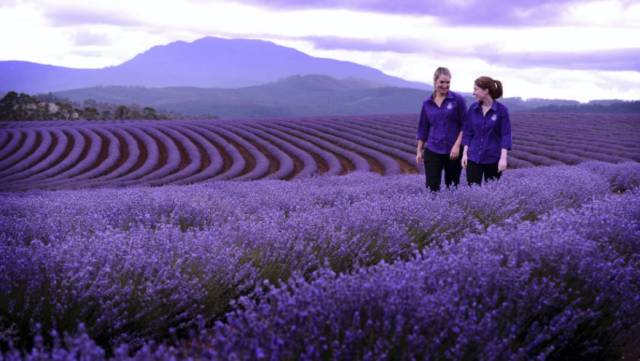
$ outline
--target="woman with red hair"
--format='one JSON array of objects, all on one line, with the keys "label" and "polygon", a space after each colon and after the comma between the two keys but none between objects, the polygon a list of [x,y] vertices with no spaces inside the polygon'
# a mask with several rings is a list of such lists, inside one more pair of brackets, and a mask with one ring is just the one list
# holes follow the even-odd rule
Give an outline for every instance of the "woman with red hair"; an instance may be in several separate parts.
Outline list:
[{"label": "woman with red hair", "polygon": [[502,172],[507,169],[507,154],[511,147],[511,124],[508,110],[505,105],[497,101],[503,94],[502,82],[483,75],[475,80],[473,96],[478,100],[470,106],[465,120],[462,143],[464,147],[462,157],[462,165],[466,170],[468,184],[481,184],[483,179],[487,181],[494,179],[499,179]]}]

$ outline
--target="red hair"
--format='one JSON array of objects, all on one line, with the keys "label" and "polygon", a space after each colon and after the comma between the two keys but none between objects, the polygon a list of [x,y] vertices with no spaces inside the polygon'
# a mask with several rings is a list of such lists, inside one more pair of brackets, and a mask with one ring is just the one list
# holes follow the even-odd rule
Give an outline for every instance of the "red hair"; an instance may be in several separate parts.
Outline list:
[{"label": "red hair", "polygon": [[475,85],[482,89],[488,90],[490,95],[494,100],[502,97],[503,93],[502,83],[499,81],[486,76],[481,76],[475,80]]}]

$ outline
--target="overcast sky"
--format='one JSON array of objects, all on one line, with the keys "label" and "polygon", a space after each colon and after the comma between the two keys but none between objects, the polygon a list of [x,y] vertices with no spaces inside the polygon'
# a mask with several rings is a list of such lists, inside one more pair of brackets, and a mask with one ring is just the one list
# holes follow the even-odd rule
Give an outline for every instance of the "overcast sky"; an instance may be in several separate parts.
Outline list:
[{"label": "overcast sky", "polygon": [[433,71],[439,66],[448,66],[453,73],[452,86],[454,90],[471,92],[474,79],[483,74],[503,81],[506,97],[575,99],[581,101],[616,98],[640,100],[640,1],[614,0],[610,1],[526,0],[521,1],[471,0],[355,0],[351,1],[325,0],[237,0],[233,1],[191,0],[164,1],[160,0],[0,0],[0,60],[21,60],[79,68],[94,68],[117,65],[154,46],[180,40],[192,41],[205,36],[264,39],[295,48],[311,55],[351,61],[377,68],[388,74],[431,84]]}]

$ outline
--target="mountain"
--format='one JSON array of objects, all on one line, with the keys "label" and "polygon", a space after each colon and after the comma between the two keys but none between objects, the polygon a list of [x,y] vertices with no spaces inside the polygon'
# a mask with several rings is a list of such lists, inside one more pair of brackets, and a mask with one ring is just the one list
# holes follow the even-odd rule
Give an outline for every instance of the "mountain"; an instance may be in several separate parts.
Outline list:
[{"label": "mountain", "polygon": [[154,47],[119,65],[100,69],[77,69],[19,61],[0,61],[0,83],[3,89],[13,90],[18,92],[37,93],[101,86],[186,87],[221,88],[239,88],[272,82],[294,75],[321,74],[340,79],[358,79],[364,83],[381,86],[410,87],[429,90],[429,85],[417,82],[411,82],[387,75],[376,69],[350,62],[313,57],[294,49],[277,45],[269,41],[242,39],[226,39],[211,37],[206,37],[190,43],[182,41]]},{"label": "mountain", "polygon": [[108,78],[100,70],[90,69],[74,69],[28,62],[18,61],[0,61],[0,83],[6,91],[11,91],[30,93],[55,91],[56,90],[85,87],[105,82]]},{"label": "mountain", "polygon": [[298,75],[263,85],[233,89],[182,87],[153,88],[110,86],[71,90],[53,93],[56,97],[65,98],[78,103],[91,99],[101,102],[124,104],[136,103],[154,107],[159,110],[179,113],[192,116],[207,114],[225,117],[313,116],[322,115],[405,113],[418,112],[423,100],[429,95],[428,91],[410,88],[388,87],[377,87],[357,79],[337,79],[323,75]]}]

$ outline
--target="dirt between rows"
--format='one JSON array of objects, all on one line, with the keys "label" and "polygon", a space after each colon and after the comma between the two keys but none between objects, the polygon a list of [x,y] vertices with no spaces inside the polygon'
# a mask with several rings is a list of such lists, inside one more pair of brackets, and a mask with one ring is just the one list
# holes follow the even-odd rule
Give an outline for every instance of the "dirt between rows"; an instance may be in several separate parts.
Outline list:
[{"label": "dirt between rows", "polygon": [[51,142],[49,146],[45,152],[31,164],[30,163],[29,167],[33,167],[42,162],[53,153],[53,152],[56,148],[58,144],[58,138],[55,134],[55,133],[51,132],[50,134],[51,138]]},{"label": "dirt between rows", "polygon": [[204,147],[201,143],[195,141],[191,136],[186,134],[187,133],[182,133],[182,135],[186,137],[197,148],[200,155],[200,160],[201,158],[200,164],[196,172],[196,174],[204,171],[211,164],[211,160],[206,151]]},{"label": "dirt between rows", "polygon": [[[294,170],[288,175],[282,178],[288,180],[292,179],[304,169],[304,163],[299,157],[270,140],[268,139],[262,138],[263,140],[268,142],[290,157],[294,163]],[[261,129],[259,129],[272,136],[277,137],[277,135],[274,135],[272,131],[262,128]],[[283,139],[283,141],[297,147],[296,145],[288,141]],[[325,164],[325,169],[329,169],[328,168],[322,159],[321,162]],[[305,150],[306,151],[313,156],[311,151]],[[317,154],[316,157],[320,158]],[[320,163],[316,163],[317,165]]]},{"label": "dirt between rows", "polygon": [[103,177],[113,172],[124,164],[129,157],[129,151],[128,146],[125,139],[121,135],[116,132],[111,132],[118,141],[118,154],[119,154],[118,158],[114,164],[103,172],[97,175],[95,178]]},{"label": "dirt between rows", "polygon": [[[61,169],[52,176],[58,175],[72,168],[87,157],[89,150],[97,145],[91,144],[92,138],[85,132],[94,131],[100,141],[98,157],[84,171],[97,167],[109,158],[109,150],[112,142],[116,141],[119,154],[115,163],[93,178],[97,180],[113,172],[126,163],[131,155],[130,145],[120,131],[78,129],[85,142],[77,160]],[[205,133],[212,132],[235,148],[246,163],[238,176],[247,174],[256,167],[257,159],[246,147],[229,136],[211,129],[190,129],[195,132],[202,131],[202,141],[176,129],[199,150],[201,158],[196,174],[205,170],[213,162],[201,142],[208,141],[219,153],[223,161],[221,173],[227,171],[232,167],[233,160],[228,151]],[[285,134],[291,139],[281,139],[308,153],[316,163],[318,175],[329,172],[329,164],[320,154],[311,150],[302,143],[294,141],[298,139],[333,154],[338,159],[341,168],[339,174],[343,175],[355,170],[355,166],[343,153],[331,151],[315,139],[333,143],[337,141],[321,136],[323,134],[312,134],[296,128],[295,132],[278,128],[276,132],[266,128],[261,130],[275,137]],[[149,149],[141,137],[123,127],[119,130],[127,132],[132,138],[139,151],[138,158],[124,176],[140,169],[149,159]],[[239,134],[232,129],[225,129],[233,132],[252,145],[267,158],[269,163],[267,175],[277,172],[281,165],[277,157],[262,144],[246,135]],[[263,141],[268,142],[293,160],[293,171],[281,178],[285,180],[291,180],[304,169],[304,163],[300,157],[273,140],[262,137]],[[158,148],[158,161],[147,174],[156,171],[168,163],[169,149],[158,136],[144,129],[139,129],[154,142]],[[180,157],[180,164],[172,174],[184,169],[193,161],[190,157],[184,144],[176,138],[161,129],[157,130],[176,144],[176,149]],[[338,144],[344,149],[360,156],[367,161],[372,172],[384,174],[385,168],[375,157],[365,154],[343,144]],[[68,141],[61,156],[52,162],[50,167],[54,167],[70,155],[78,141],[68,130],[61,130]],[[397,162],[402,173],[411,174],[417,173],[416,167],[405,160],[386,154]],[[52,140],[47,150],[34,164],[44,159],[52,153],[60,143],[59,137],[51,132]],[[40,146],[43,138],[39,131],[34,148]],[[26,136],[22,133],[18,145],[24,145]],[[11,134],[3,143],[8,144],[15,135]],[[113,140],[104,133],[109,131],[113,136]],[[309,137],[301,136],[306,133]],[[249,127],[246,131],[251,132]]]},{"label": "dirt between rows", "polygon": [[[63,130],[62,129],[62,133],[66,136],[67,140],[67,143],[65,148],[63,152],[58,159],[53,162],[50,166],[50,168],[57,166],[60,163],[69,156],[75,145],[75,138],[69,133]],[[60,173],[64,171],[64,169],[58,172],[56,173],[49,176],[53,177]]]},{"label": "dirt between rows", "polygon": [[[20,139],[19,139],[17,144],[13,150],[13,152],[9,152],[9,153],[2,157],[0,157],[0,161],[2,161],[8,158],[9,157],[21,148],[24,144],[26,140],[26,136],[27,135],[22,132],[20,132]],[[13,139],[13,134],[9,132],[10,137],[9,142]]]},{"label": "dirt between rows", "polygon": [[[205,132],[205,134],[199,133],[203,130],[211,131],[205,128],[197,128],[199,129],[189,128],[194,132],[198,133],[210,144],[214,147],[222,159],[222,166],[220,171],[218,174],[224,173],[230,169],[233,163],[232,158],[226,151],[225,149],[209,137]],[[208,161],[207,165],[213,161],[207,156]]]},{"label": "dirt between rows", "polygon": [[183,144],[174,138],[167,132],[162,130],[161,128],[156,129],[169,139],[174,142],[178,150],[180,161],[179,165],[178,165],[177,169],[167,174],[167,176],[174,174],[182,170],[188,166],[192,161],[187,151]]},{"label": "dirt between rows", "polygon": [[218,133],[218,135],[234,147],[238,151],[245,161],[245,165],[241,172],[237,175],[240,176],[245,175],[255,168],[256,164],[256,160],[254,156],[250,154],[248,150],[237,142],[231,139],[228,136]]},{"label": "dirt between rows", "polygon": [[[143,164],[147,161],[148,155],[148,151],[143,141],[137,137],[134,133],[130,133],[130,134],[136,143],[139,151],[139,155],[137,160],[127,174],[133,173],[134,172],[143,166]],[[143,176],[138,177],[139,178]]]},{"label": "dirt between rows", "polygon": [[[41,132],[37,131],[36,131],[36,138],[33,145],[30,150],[18,159],[15,160],[11,163],[4,166],[0,171],[5,171],[3,170],[9,169],[13,166],[25,160],[26,159],[34,152],[39,148],[42,142],[42,137],[43,139]],[[17,151],[21,148],[17,148],[16,151]]]}]

